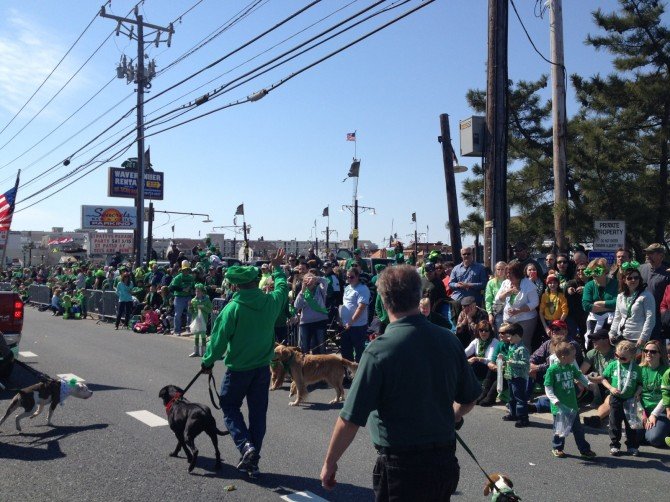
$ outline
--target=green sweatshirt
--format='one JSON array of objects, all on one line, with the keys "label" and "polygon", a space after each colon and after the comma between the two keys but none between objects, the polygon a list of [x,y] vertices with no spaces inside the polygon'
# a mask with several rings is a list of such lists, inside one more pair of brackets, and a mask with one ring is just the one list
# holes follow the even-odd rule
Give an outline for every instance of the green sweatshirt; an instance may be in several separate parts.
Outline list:
[{"label": "green sweatshirt", "polygon": [[670,367],[665,372],[662,378],[661,383],[661,390],[663,406],[670,409]]},{"label": "green sweatshirt", "polygon": [[[199,309],[203,314],[206,320],[211,313],[213,307],[211,301],[207,295],[203,295],[199,300],[197,296],[191,299],[190,303],[189,310],[192,316],[197,316]],[[202,305],[202,309],[197,308]]]},{"label": "green sweatshirt", "polygon": [[615,278],[608,278],[606,285],[601,293],[599,286],[595,280],[591,280],[585,284],[582,297],[582,305],[585,312],[590,313],[593,307],[594,301],[605,301],[605,305],[608,310],[613,311],[615,310],[618,291],[618,280]]},{"label": "green sweatshirt", "polygon": [[191,273],[178,273],[172,280],[169,287],[170,291],[174,294],[175,297],[192,297],[194,294],[195,276]]},{"label": "green sweatshirt", "polygon": [[246,371],[269,365],[274,356],[274,328],[277,317],[284,306],[288,294],[288,290],[285,273],[280,269],[273,273],[275,290],[267,294],[256,288],[240,290],[234,294],[231,300],[216,319],[208,346],[202,361],[203,366],[210,367],[225,354],[224,365],[232,371]]},{"label": "green sweatshirt", "polygon": [[495,298],[502,284],[502,280],[494,277],[488,281],[486,286],[485,293],[485,309],[489,315],[495,315],[493,308]]},{"label": "green sweatshirt", "polygon": [[389,324],[389,319],[388,314],[384,306],[380,295],[378,293],[375,300],[375,312],[381,323]]}]

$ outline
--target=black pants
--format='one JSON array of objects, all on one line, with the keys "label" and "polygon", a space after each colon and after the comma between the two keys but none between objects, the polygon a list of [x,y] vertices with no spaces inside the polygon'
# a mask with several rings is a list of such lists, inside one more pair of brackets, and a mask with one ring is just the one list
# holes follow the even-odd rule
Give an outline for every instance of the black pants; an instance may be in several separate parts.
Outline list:
[{"label": "black pants", "polygon": [[396,455],[388,454],[379,454],[373,473],[373,486],[376,502],[399,502],[410,501],[414,502],[427,501],[433,502],[442,501],[449,501],[452,494],[456,491],[460,474],[460,469],[455,453],[455,448],[410,452]]},{"label": "black pants", "polygon": [[622,435],[622,423],[623,421],[626,433],[626,446],[629,448],[639,448],[639,437],[636,431],[632,430],[625,416],[623,405],[624,401],[620,397],[610,394],[609,434],[610,440],[610,447],[621,448],[620,442]]},{"label": "black pants", "polygon": [[125,326],[128,327],[132,313],[133,306],[133,302],[131,301],[124,302],[120,301],[117,307],[117,313],[115,325],[118,328],[122,316],[124,316]]}]

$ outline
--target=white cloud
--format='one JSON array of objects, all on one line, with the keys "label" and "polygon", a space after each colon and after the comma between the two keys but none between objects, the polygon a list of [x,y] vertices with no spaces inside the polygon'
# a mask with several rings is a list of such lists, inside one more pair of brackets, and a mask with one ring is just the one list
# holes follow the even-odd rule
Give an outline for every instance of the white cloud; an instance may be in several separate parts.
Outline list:
[{"label": "white cloud", "polygon": [[[15,9],[8,11],[3,29],[0,33],[0,94],[3,98],[0,102],[0,106],[12,115],[18,111],[43,81],[62,57],[68,48],[58,40],[57,32],[24,17]],[[70,55],[53,74],[35,97],[22,113],[27,118],[35,113],[59,90],[76,69]],[[44,113],[50,110],[51,106],[57,105],[57,99]],[[50,113],[56,113],[55,109]]]}]

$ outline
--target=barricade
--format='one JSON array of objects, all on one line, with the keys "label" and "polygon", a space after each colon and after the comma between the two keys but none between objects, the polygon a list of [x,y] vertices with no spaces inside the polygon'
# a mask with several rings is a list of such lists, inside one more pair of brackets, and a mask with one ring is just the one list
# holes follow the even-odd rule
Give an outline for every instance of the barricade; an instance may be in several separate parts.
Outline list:
[{"label": "barricade", "polygon": [[49,306],[51,303],[51,299],[52,295],[51,288],[45,285],[32,284],[28,287],[29,301],[30,304],[34,304],[40,306]]},{"label": "barricade", "polygon": [[10,282],[0,282],[0,291],[12,291],[12,287]]}]

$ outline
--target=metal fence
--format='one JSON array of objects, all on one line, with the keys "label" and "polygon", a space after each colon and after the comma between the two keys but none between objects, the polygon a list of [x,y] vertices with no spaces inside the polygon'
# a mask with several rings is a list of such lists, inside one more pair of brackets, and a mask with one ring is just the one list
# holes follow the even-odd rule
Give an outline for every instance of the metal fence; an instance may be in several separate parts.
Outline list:
[{"label": "metal fence", "polygon": [[[97,316],[100,320],[112,320],[116,318],[118,302],[117,294],[113,291],[91,290],[84,290],[84,295],[86,302],[86,312],[94,318]],[[29,297],[29,303],[38,306],[51,306],[52,290],[48,286],[42,285],[32,285],[28,287]]]}]

